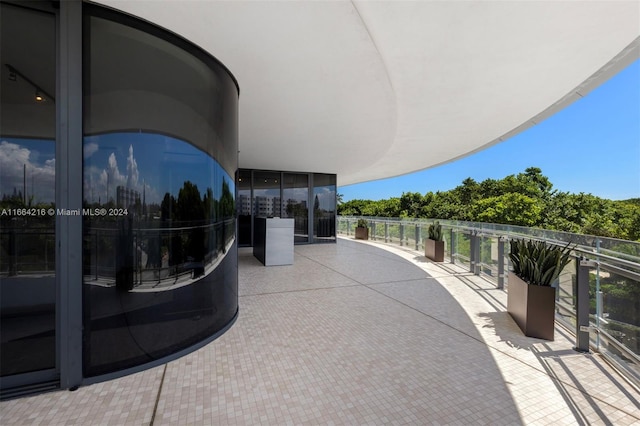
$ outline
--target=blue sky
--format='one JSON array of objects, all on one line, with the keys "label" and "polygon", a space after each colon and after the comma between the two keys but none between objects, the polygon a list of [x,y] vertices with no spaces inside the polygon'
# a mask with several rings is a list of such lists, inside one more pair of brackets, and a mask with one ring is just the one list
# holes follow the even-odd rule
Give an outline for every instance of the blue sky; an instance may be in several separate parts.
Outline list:
[{"label": "blue sky", "polygon": [[467,177],[480,181],[489,178],[499,179],[511,174],[517,174],[532,166],[541,168],[557,190],[575,193],[583,192],[610,199],[616,200],[640,197],[640,59],[636,61],[587,95],[541,123],[499,144],[451,163],[399,177],[340,187],[337,191],[343,195],[343,200],[362,199],[378,200],[401,196],[403,192],[417,192],[424,194],[430,191],[444,191],[455,188]]}]

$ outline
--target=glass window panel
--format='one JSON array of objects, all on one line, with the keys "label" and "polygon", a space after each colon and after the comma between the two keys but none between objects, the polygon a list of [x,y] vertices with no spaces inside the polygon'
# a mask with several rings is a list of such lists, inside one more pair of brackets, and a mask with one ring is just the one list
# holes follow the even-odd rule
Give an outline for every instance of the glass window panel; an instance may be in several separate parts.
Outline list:
[{"label": "glass window panel", "polygon": [[273,172],[255,171],[253,181],[253,209],[254,217],[281,217],[280,204],[280,187],[281,185],[279,172]]},{"label": "glass window panel", "polygon": [[314,242],[331,242],[336,240],[336,231],[335,227],[336,219],[336,175],[316,174],[314,176],[313,204],[314,226]]},{"label": "glass window panel", "polygon": [[5,376],[56,368],[56,354],[55,301],[56,297],[55,272],[55,213],[55,131],[56,45],[55,18],[53,14],[0,4],[0,49],[2,60],[0,75],[0,319],[0,375]]},{"label": "glass window panel", "polygon": [[309,211],[308,206],[309,191],[308,174],[285,173],[283,187],[283,201],[282,205],[283,213],[283,217],[294,218],[294,243],[308,242]]}]

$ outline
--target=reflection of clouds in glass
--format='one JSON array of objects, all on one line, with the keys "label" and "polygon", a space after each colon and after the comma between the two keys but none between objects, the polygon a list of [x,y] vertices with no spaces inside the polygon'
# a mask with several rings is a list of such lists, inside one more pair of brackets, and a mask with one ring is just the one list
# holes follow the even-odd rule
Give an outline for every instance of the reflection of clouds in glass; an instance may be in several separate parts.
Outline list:
[{"label": "reflection of clouds in glass", "polygon": [[[84,193],[87,200],[91,202],[96,202],[99,200],[103,203],[116,198],[116,187],[121,186],[137,191],[142,198],[144,193],[146,203],[159,203],[161,198],[157,191],[144,182],[139,181],[140,175],[134,153],[133,145],[130,145],[128,151],[126,174],[121,174],[115,153],[112,152],[107,159],[107,165],[104,169],[94,166],[85,166]],[[85,152],[85,159],[87,152],[95,153],[100,147],[96,142],[85,143],[84,147],[91,146]]]},{"label": "reflection of clouds in glass", "polygon": [[308,190],[305,186],[305,188],[284,188],[284,199],[286,200],[291,199],[301,201],[307,201],[308,195]]},{"label": "reflection of clouds in glass", "polygon": [[329,186],[325,187],[314,187],[314,194],[318,199],[320,209],[331,211],[335,210],[335,186]]},{"label": "reflection of clouds in glass", "polygon": [[99,148],[98,144],[91,142],[92,143],[87,143],[83,145],[83,154],[85,159],[86,159],[92,156]]},{"label": "reflection of clouds in glass", "polygon": [[254,195],[258,195],[266,197],[274,197],[279,198],[280,196],[280,190],[278,189],[254,189]]},{"label": "reflection of clouds in glass", "polygon": [[88,136],[84,137],[84,196],[86,201],[105,203],[111,199],[116,200],[118,185],[134,190],[149,204],[160,204],[166,192],[176,197],[186,180],[196,185],[203,196],[207,188],[212,188],[215,198],[219,200],[222,195],[222,181],[226,180],[232,195],[234,191],[234,182],[215,160],[206,153],[185,142],[168,136],[149,133],[111,133]]},{"label": "reflection of clouds in glass", "polygon": [[50,158],[39,164],[40,157],[40,153],[26,147],[27,141],[24,145],[13,143],[3,140],[0,144],[0,195],[12,195],[14,188],[19,192],[23,191],[25,185],[24,178],[24,173],[26,168],[26,190],[28,198],[33,197],[33,203],[46,202],[53,202],[55,197],[55,158]]},{"label": "reflection of clouds in glass", "polygon": [[120,174],[116,158],[114,153],[111,153],[108,159],[108,168],[102,171],[101,179],[107,184],[109,180],[117,185],[125,185],[125,180],[124,176]]},{"label": "reflection of clouds in glass", "polygon": [[20,166],[25,163],[29,162],[30,150],[21,146],[17,144],[11,143],[7,141],[2,141],[0,144],[0,154],[2,155],[0,158],[0,163],[3,167],[3,171],[5,167],[11,167],[9,162],[17,162]]},{"label": "reflection of clouds in glass", "polygon": [[133,155],[133,147],[131,144],[129,147],[129,155],[127,159],[127,188],[134,188],[138,186],[138,179],[139,175],[137,163]]}]

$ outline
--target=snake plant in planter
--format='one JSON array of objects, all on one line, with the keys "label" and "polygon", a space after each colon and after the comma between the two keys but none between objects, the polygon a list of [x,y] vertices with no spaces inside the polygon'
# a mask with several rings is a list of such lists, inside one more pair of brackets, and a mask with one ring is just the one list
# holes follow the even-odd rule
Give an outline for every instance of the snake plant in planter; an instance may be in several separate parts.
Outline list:
[{"label": "snake plant in planter", "polygon": [[358,239],[368,240],[368,232],[369,234],[368,222],[364,219],[358,219],[357,224],[355,231],[355,238]]},{"label": "snake plant in planter", "polygon": [[571,260],[571,249],[568,244],[563,247],[552,245],[539,241],[511,240],[510,245],[510,258],[513,268],[508,277],[508,294],[507,309],[526,336],[554,340],[555,311],[555,300],[556,290],[552,285],[557,279],[564,268]]},{"label": "snake plant in planter", "polygon": [[441,226],[438,221],[428,226],[428,238],[424,242],[425,252],[425,256],[430,259],[436,262],[444,262],[444,243],[442,230]]}]

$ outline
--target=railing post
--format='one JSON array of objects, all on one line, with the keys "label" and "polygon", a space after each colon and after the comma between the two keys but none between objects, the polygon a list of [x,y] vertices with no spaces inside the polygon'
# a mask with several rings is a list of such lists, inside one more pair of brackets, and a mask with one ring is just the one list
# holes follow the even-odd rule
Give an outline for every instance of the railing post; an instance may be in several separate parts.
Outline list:
[{"label": "railing post", "polygon": [[599,352],[600,348],[600,327],[603,309],[603,291],[596,291],[596,327],[597,331],[596,336],[596,348]]},{"label": "railing post", "polygon": [[415,250],[418,251],[420,250],[421,232],[420,233],[421,229],[420,227],[417,223],[415,226]]},{"label": "railing post", "polygon": [[385,243],[388,243],[389,241],[389,223],[385,221],[385,239]]},{"label": "railing post", "polygon": [[405,232],[404,232],[405,230],[404,223],[401,222],[399,226],[400,226],[400,246],[403,246],[404,242],[404,238]]},{"label": "railing post", "polygon": [[470,272],[476,275],[480,275],[480,236],[474,230],[470,234]]},{"label": "railing post", "polygon": [[476,275],[480,275],[481,271],[481,266],[482,262],[481,257],[481,250],[482,236],[476,233],[475,238],[475,245],[474,243],[475,253],[474,255],[475,259],[475,267],[474,274]]},{"label": "railing post", "polygon": [[457,243],[457,234],[455,233],[453,228],[451,228],[450,241],[450,259],[452,264],[455,264],[455,258]]},{"label": "railing post", "polygon": [[581,352],[589,352],[589,271],[590,267],[595,266],[595,262],[591,261],[582,257],[578,257],[576,263],[577,267],[576,280],[576,342],[575,350]]},{"label": "railing post", "polygon": [[376,239],[376,223],[375,221],[371,221],[371,233],[370,238],[375,241]]},{"label": "railing post", "polygon": [[504,289],[505,269],[505,241],[503,237],[498,237],[498,256],[497,254],[498,262],[498,282],[497,289]]},{"label": "railing post", "polygon": [[[600,286],[600,260],[599,256],[596,256],[597,265],[596,266],[596,327],[598,331],[600,330],[601,320],[603,313],[603,293]],[[600,238],[596,238],[596,253],[601,253],[600,242]],[[596,335],[596,347],[599,351],[600,347],[600,336],[599,331]]]},{"label": "railing post", "polygon": [[478,234],[480,235],[477,235],[476,249],[477,247],[476,264],[476,268],[475,275],[480,275],[482,270],[483,260],[483,243],[485,239],[485,238],[482,234]]},{"label": "railing post", "polygon": [[470,254],[469,252],[470,263],[469,272],[474,273],[475,273],[475,265],[476,261],[475,256],[475,243],[476,241],[474,232],[470,232],[469,237]]}]

